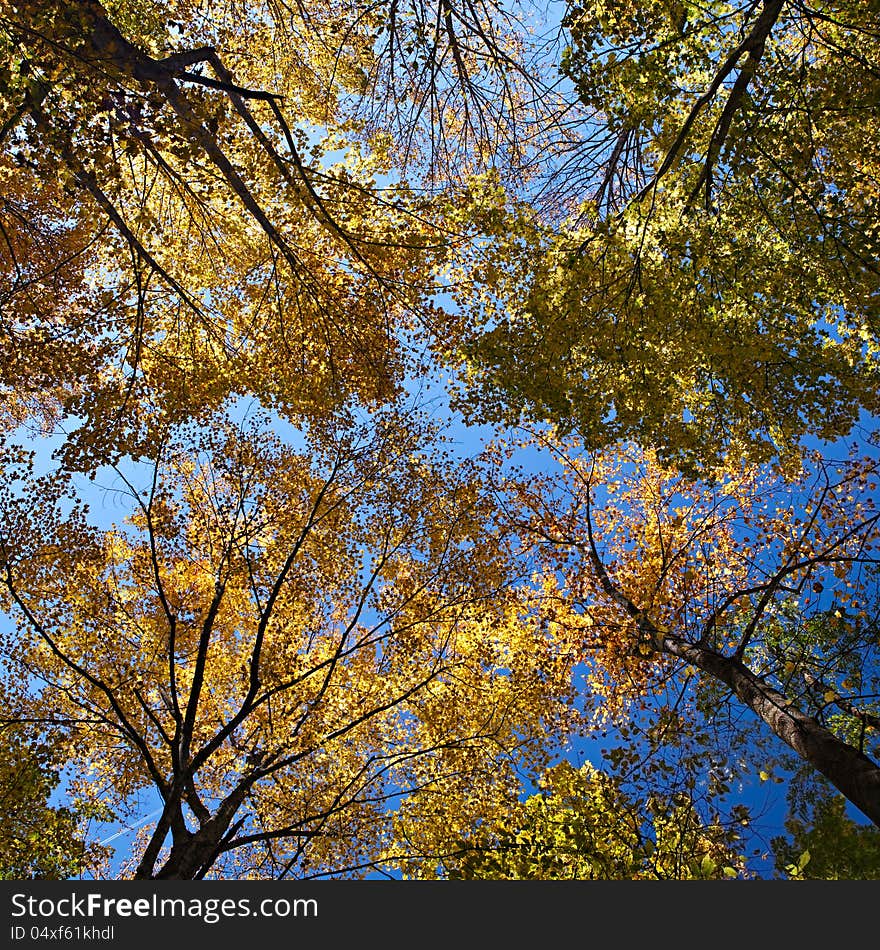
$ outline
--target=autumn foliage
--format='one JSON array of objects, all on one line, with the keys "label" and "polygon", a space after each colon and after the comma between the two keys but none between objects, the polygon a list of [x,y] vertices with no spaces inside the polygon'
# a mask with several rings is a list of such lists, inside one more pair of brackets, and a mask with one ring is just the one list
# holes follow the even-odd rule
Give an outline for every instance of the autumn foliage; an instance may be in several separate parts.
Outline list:
[{"label": "autumn foliage", "polygon": [[[863,820],[880,825],[877,507],[878,312],[878,9],[855,0],[686,3],[668,0],[566,3],[564,14],[492,2],[240,3],[235,0],[0,0],[0,783],[0,877],[299,878],[379,875],[458,878],[749,878],[751,810],[732,789],[784,775],[792,809],[776,872],[802,878],[812,847],[816,875],[872,874],[870,860],[829,853],[830,828],[871,850]],[[579,743],[602,743],[587,763],[573,763]],[[141,826],[112,849],[120,822]]]}]

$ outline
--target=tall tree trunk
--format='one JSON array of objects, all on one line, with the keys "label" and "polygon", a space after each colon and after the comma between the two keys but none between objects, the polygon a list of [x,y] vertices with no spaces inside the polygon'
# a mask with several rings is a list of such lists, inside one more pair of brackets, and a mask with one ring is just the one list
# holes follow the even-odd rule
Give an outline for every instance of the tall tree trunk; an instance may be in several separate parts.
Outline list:
[{"label": "tall tree trunk", "polygon": [[157,879],[190,880],[200,877],[216,858],[217,851],[227,824],[213,818],[197,831],[177,838],[164,862],[158,869],[141,867],[135,875],[135,879]]},{"label": "tall tree trunk", "polygon": [[829,780],[849,801],[863,812],[875,825],[880,826],[880,766],[854,747],[838,738],[811,716],[806,715],[787,697],[764,682],[737,659],[720,654],[707,647],[691,643],[673,634],[658,634],[657,642],[662,652],[682,659],[729,687],[741,701],[769,726],[776,735]]}]

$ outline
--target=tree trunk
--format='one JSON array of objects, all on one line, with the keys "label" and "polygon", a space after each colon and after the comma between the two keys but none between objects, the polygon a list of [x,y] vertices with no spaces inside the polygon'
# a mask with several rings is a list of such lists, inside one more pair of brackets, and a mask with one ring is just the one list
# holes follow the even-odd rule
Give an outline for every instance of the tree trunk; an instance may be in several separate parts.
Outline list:
[{"label": "tree trunk", "polygon": [[191,880],[197,878],[215,859],[218,846],[223,834],[224,825],[212,820],[198,831],[190,835],[187,839],[176,842],[172,847],[167,859],[157,872],[150,875],[150,879]]},{"label": "tree trunk", "polygon": [[858,808],[876,825],[880,828],[880,767],[863,753],[838,738],[815,719],[801,712],[791,700],[764,682],[741,662],[671,634],[657,635],[662,652],[682,659],[728,686],[742,702],[770,727],[776,735],[822,774],[854,805]]},{"label": "tree trunk", "polygon": [[229,828],[233,816],[238,806],[240,795],[228,798],[220,807],[215,815],[201,823],[199,828],[195,831],[177,829],[170,852],[158,870],[155,870],[156,854],[144,859],[134,875],[134,879],[149,880],[161,879],[188,880],[200,878],[211,866],[216,859],[221,843]]}]

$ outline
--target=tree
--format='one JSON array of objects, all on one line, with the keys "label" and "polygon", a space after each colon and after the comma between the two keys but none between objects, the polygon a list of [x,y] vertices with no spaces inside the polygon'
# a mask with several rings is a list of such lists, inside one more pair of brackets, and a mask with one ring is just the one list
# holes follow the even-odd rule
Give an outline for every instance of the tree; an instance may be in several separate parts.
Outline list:
[{"label": "tree", "polygon": [[0,734],[0,880],[40,879],[57,880],[79,875],[86,870],[92,870],[99,859],[101,849],[87,844],[84,838],[83,815],[74,807],[50,803],[50,797],[60,782],[51,747],[21,735],[16,723],[13,727],[5,725]]},{"label": "tree", "polygon": [[566,16],[571,41],[562,65],[595,119],[582,124],[581,164],[571,155],[558,172],[574,185],[572,206],[561,222],[495,189],[475,188],[469,215],[474,240],[458,264],[462,305],[472,313],[466,338],[449,351],[470,373],[460,401],[482,419],[548,421],[580,436],[594,449],[623,438],[654,447],[663,459],[704,471],[729,455],[761,460],[796,451],[803,435],[834,439],[848,432],[862,411],[877,411],[878,179],[876,156],[880,24],[877,5],[846,0],[682,3],[678,0],[614,1],[601,4],[572,4]]},{"label": "tree", "polygon": [[778,835],[772,842],[777,874],[793,879],[852,880],[880,878],[880,833],[877,829],[857,824],[846,812],[844,798],[834,794],[825,786],[804,808],[802,804],[786,819],[785,826],[788,837]]},{"label": "tree", "polygon": [[[413,349],[404,349],[404,333],[429,312],[414,309],[427,273],[432,227],[404,185],[376,189],[375,178],[388,165],[332,130],[310,136],[308,126],[325,116],[291,46],[255,6],[243,19],[226,8],[206,20],[196,5],[172,3],[143,15],[136,4],[34,2],[3,4],[0,26],[9,64],[0,83],[5,192],[3,266],[8,277],[9,347],[36,356],[38,376],[51,376],[65,413],[81,423],[81,451],[103,458],[126,453],[120,439],[144,437],[132,421],[142,386],[178,420],[213,411],[231,394],[249,393],[290,416],[317,415],[356,396],[373,405],[394,397],[413,365]],[[33,306],[33,299],[63,288],[78,306],[51,313]],[[78,348],[87,354],[66,364],[55,356]],[[300,123],[292,127],[279,107],[281,100]],[[334,163],[324,157],[338,148],[346,155]],[[237,71],[234,79],[216,48]],[[129,40],[117,22],[134,32]]]},{"label": "tree", "polygon": [[[450,236],[426,192],[498,149],[513,156],[531,136],[514,129],[528,122],[538,98],[536,72],[518,58],[517,18],[489,3],[335,4],[330,7],[187,2],[7,0],[0,7],[0,40],[8,66],[0,75],[0,153],[4,177],[0,263],[10,284],[4,293],[9,390],[31,391],[38,380],[58,398],[56,410],[77,423],[79,467],[138,448],[118,442],[150,439],[132,419],[142,386],[178,420],[212,412],[231,394],[249,393],[293,419],[340,407],[353,397],[375,406],[398,395],[405,380],[424,371],[424,331],[446,338],[455,325],[424,299],[437,289],[433,265]],[[77,304],[50,312],[33,302],[59,293]],[[398,173],[409,163],[425,174],[412,187]]]},{"label": "tree", "polygon": [[[632,802],[609,777],[586,763],[577,769],[564,761],[543,775],[540,792],[528,797],[499,822],[477,824],[469,838],[452,844],[440,863],[439,876],[450,879],[556,880],[643,879],[685,880],[736,877],[743,861],[731,850],[737,836],[721,826],[704,826],[686,795],[672,802],[653,795],[648,802]],[[431,871],[438,858],[435,845],[424,861],[408,861],[416,877]],[[418,840],[417,828],[406,828]]]},{"label": "tree", "polygon": [[361,4],[341,4],[325,18],[324,11],[299,6],[304,29],[321,37],[302,44],[335,65],[356,52],[356,77],[340,95],[340,109],[359,123],[365,133],[386,142],[399,167],[418,175],[424,187],[442,190],[487,167],[504,168],[512,181],[540,176],[540,153],[551,141],[562,114],[573,107],[555,88],[555,63],[547,57],[554,33],[544,4],[528,2],[502,3],[488,0],[382,0],[365,9]]},{"label": "tree", "polygon": [[[54,731],[72,797],[129,815],[141,793],[157,796],[163,809],[130,870],[136,877],[356,874],[380,861],[394,802],[471,785],[486,803],[504,800],[516,765],[529,772],[543,764],[539,741],[564,712],[567,682],[526,596],[513,590],[518,568],[491,526],[492,506],[474,466],[453,464],[398,398],[425,370],[420,330],[437,317],[423,295],[433,289],[438,233],[433,206],[393,176],[392,147],[415,148],[417,129],[403,145],[352,121],[345,109],[375,81],[403,111],[397,69],[418,70],[449,136],[485,134],[483,68],[514,96],[493,6],[323,7],[178,3],[11,1],[0,4],[0,137],[4,391],[0,560],[6,608],[18,627],[4,644],[4,678],[29,684],[15,715]],[[107,478],[127,520],[108,526],[88,506]],[[479,86],[484,103],[460,119],[451,100]],[[19,444],[33,436],[55,449],[51,462]]]},{"label": "tree", "polygon": [[30,722],[66,722],[65,760],[76,796],[126,814],[146,789],[159,798],[162,810],[133,868],[135,878],[350,875],[379,863],[396,802],[469,784],[479,800],[509,786],[513,769],[538,767],[547,732],[560,722],[569,688],[565,665],[553,659],[554,645],[514,591],[507,541],[491,529],[492,511],[473,464],[454,465],[412,416],[385,410],[357,428],[342,422],[302,433],[300,449],[281,441],[265,413],[186,426],[168,425],[156,456],[115,468],[115,493],[128,510],[127,525],[97,527],[67,471],[36,476],[29,454],[8,449],[0,509],[4,605],[20,626],[6,656],[7,674],[39,685],[22,708]]},{"label": "tree", "polygon": [[[877,463],[855,458],[833,467],[815,456],[795,471],[733,465],[710,482],[695,482],[658,462],[655,454],[626,450],[601,455],[579,454],[576,443],[547,442],[561,468],[539,479],[511,480],[508,487],[521,508],[517,526],[532,535],[549,578],[549,617],[580,632],[582,659],[590,664],[589,688],[602,698],[601,709],[609,717],[678,681],[684,696],[691,678],[721,687],[721,693],[704,713],[716,717],[726,695],[747,708],[804,762],[816,769],[873,822],[880,825],[880,767],[877,763],[876,541],[879,516],[871,502]],[[699,716],[699,710],[678,708],[678,716]]]}]

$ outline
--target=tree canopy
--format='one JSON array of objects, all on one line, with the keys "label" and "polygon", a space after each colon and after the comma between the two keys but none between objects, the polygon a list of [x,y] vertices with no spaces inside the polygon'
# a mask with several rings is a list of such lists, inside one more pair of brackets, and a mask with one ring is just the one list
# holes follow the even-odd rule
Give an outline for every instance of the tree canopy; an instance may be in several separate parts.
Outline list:
[{"label": "tree canopy", "polygon": [[[647,802],[634,802],[607,776],[587,763],[578,769],[564,761],[541,777],[541,792],[530,796],[503,820],[477,827],[468,839],[449,843],[446,854],[433,845],[424,863],[428,865],[441,857],[439,873],[450,879],[551,880],[696,880],[736,878],[744,862],[734,849],[737,837],[732,829],[704,824],[687,795],[668,800],[653,795]],[[410,860],[415,874],[424,875],[430,870],[414,859]]]},{"label": "tree canopy", "polygon": [[[744,878],[758,876],[750,783],[789,785],[789,821],[764,847],[784,877],[873,876],[871,823],[880,825],[880,693],[877,478],[880,5],[862,0],[616,0],[548,5],[472,0],[382,0],[374,4],[220,0],[0,0],[0,774],[4,814],[0,870],[5,877],[121,876],[138,877]],[[109,864],[105,831],[155,811]],[[604,748],[575,765],[581,743]]]},{"label": "tree canopy", "polygon": [[51,803],[51,796],[60,783],[55,751],[38,737],[21,735],[22,730],[13,728],[7,723],[0,736],[0,813],[3,819],[0,835],[0,880],[44,879],[55,880],[72,877],[101,862],[103,856],[101,848],[84,840],[88,819],[109,818],[107,806],[81,807]]},{"label": "tree canopy", "polygon": [[878,306],[878,168],[876,158],[880,17],[877,4],[857,2],[627,2],[571,5],[565,15],[571,38],[561,64],[591,116],[562,171],[574,185],[563,222],[543,220],[496,188],[474,195],[475,214],[490,243],[461,265],[473,281],[464,285],[461,300],[473,313],[471,334],[456,348],[474,379],[462,398],[487,419],[546,419],[582,435],[594,448],[620,438],[637,440],[690,467],[704,467],[727,454],[764,458],[791,451],[806,434],[830,440],[848,433],[863,409],[876,413]]}]

